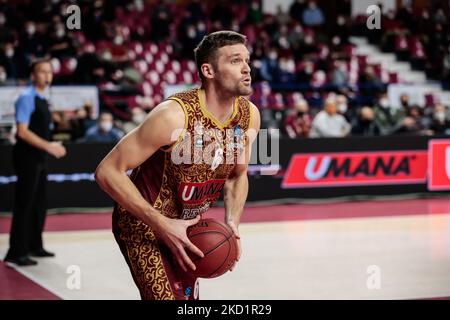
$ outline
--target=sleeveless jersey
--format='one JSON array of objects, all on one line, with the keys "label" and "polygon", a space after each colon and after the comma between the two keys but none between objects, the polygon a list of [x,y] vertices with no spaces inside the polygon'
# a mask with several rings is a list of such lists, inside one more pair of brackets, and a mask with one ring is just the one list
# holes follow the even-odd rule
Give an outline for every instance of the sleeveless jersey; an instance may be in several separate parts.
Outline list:
[{"label": "sleeveless jersey", "polygon": [[161,148],[138,167],[134,169],[130,177],[142,196],[156,209],[166,216],[173,218],[191,219],[204,212],[217,201],[221,194],[225,181],[236,165],[239,153],[243,152],[248,140],[246,133],[251,125],[251,104],[245,97],[237,97],[234,103],[232,115],[223,123],[219,123],[208,111],[200,94],[203,89],[197,88],[172,95],[168,99],[176,101],[183,108],[185,115],[185,127],[182,133],[178,135],[178,140],[171,145]]}]

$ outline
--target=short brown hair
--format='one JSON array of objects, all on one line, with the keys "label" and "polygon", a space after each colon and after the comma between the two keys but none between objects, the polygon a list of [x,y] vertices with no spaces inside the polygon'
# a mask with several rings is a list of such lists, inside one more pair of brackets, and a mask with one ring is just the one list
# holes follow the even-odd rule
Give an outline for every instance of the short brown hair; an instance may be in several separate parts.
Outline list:
[{"label": "short brown hair", "polygon": [[33,60],[30,65],[30,74],[32,74],[35,70],[38,65],[43,63],[47,63],[51,64],[51,59],[47,58],[38,58],[34,60]]},{"label": "short brown hair", "polygon": [[201,70],[202,64],[207,63],[212,63],[215,67],[217,60],[217,55],[216,57],[217,50],[221,48],[221,47],[238,44],[244,44],[245,46],[247,40],[246,36],[233,31],[218,31],[209,34],[205,36],[196,48],[194,49],[195,59],[199,74],[201,79],[204,80]]}]

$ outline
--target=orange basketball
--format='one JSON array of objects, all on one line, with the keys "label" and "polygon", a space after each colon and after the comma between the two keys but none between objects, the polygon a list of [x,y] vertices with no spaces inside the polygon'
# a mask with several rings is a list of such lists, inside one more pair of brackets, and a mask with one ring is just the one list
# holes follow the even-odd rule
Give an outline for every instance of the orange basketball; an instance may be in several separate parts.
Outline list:
[{"label": "orange basketball", "polygon": [[222,222],[217,220],[208,218],[201,220],[195,225],[188,228],[187,235],[191,242],[201,250],[204,254],[203,259],[189,250],[187,250],[189,256],[197,267],[195,271],[189,270],[194,275],[203,278],[213,278],[221,276],[233,266],[236,260],[238,252],[237,245],[237,239],[229,226]]}]

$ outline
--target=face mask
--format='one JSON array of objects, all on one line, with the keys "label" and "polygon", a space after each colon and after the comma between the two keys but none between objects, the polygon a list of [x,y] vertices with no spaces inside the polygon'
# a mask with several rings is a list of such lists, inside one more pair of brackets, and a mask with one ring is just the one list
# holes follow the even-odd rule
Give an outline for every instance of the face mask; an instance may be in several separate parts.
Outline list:
[{"label": "face mask", "polygon": [[123,37],[119,36],[116,36],[114,39],[114,44],[117,45],[122,45],[123,43]]},{"label": "face mask", "polygon": [[112,55],[109,51],[105,51],[102,55],[102,58],[107,61],[111,60],[112,59]]},{"label": "face mask", "polygon": [[58,38],[62,38],[65,34],[65,33],[64,29],[60,28],[61,29],[57,29],[56,34],[56,35]]},{"label": "face mask", "polygon": [[196,32],[194,28],[189,28],[187,32],[188,37],[191,38],[195,38],[196,34]]},{"label": "face mask", "polygon": [[347,111],[348,107],[346,103],[342,103],[338,105],[337,108],[339,113],[345,113]]},{"label": "face mask", "polygon": [[132,121],[135,123],[139,124],[143,122],[145,118],[145,115],[143,115],[137,114],[139,115],[135,115],[132,117]]},{"label": "face mask", "polygon": [[304,40],[306,44],[311,44],[313,42],[313,38],[309,36],[304,38],[306,39]]},{"label": "face mask", "polygon": [[106,122],[100,122],[100,127],[104,132],[108,132],[112,129],[113,125],[113,123],[108,121],[104,121]]},{"label": "face mask", "polygon": [[35,26],[33,25],[31,25],[27,27],[26,31],[28,35],[33,35],[35,32]]},{"label": "face mask", "polygon": [[338,37],[333,37],[332,42],[334,45],[339,45],[340,43],[340,38]]},{"label": "face mask", "polygon": [[14,50],[9,48],[9,50],[8,48],[5,52],[5,55],[9,58],[11,58],[14,54]]},{"label": "face mask", "polygon": [[198,31],[202,32],[206,30],[206,25],[204,23],[200,22],[197,24],[197,27]]},{"label": "face mask", "polygon": [[439,121],[440,122],[444,122],[446,118],[446,116],[445,112],[438,112],[434,114],[435,119]]},{"label": "face mask", "polygon": [[379,102],[380,106],[384,108],[387,108],[389,106],[389,102],[387,98],[382,98]]}]

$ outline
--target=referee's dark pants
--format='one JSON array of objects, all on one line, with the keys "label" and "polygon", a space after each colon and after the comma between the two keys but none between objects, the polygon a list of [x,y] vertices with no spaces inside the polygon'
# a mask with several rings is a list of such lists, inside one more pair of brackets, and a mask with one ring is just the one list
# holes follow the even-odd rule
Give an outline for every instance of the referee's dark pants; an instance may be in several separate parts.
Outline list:
[{"label": "referee's dark pants", "polygon": [[45,222],[47,202],[47,194],[46,190],[47,178],[47,165],[45,159],[37,159],[15,149],[13,152],[13,159],[14,167],[17,177],[11,230],[10,235],[10,247],[7,256],[15,258],[17,257],[26,256],[31,252],[37,252],[43,249],[42,234]]}]

